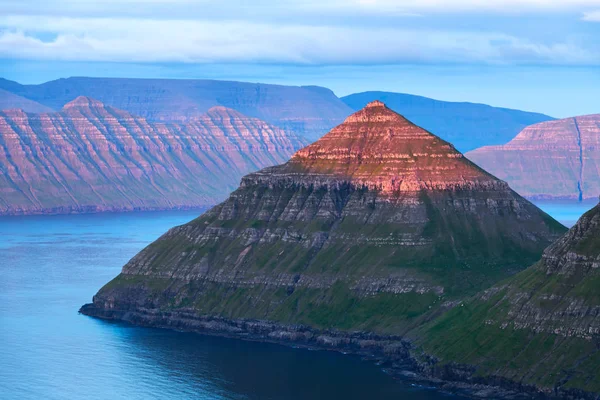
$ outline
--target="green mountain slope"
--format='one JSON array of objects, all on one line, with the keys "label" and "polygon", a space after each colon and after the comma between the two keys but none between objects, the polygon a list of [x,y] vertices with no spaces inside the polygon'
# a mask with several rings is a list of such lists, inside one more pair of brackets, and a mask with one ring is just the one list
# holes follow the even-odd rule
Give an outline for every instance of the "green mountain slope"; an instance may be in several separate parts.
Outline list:
[{"label": "green mountain slope", "polygon": [[436,368],[442,368],[452,362],[473,367],[475,377],[494,377],[505,378],[528,385],[534,385],[549,393],[574,394],[582,397],[581,391],[595,393],[590,399],[600,394],[600,206],[596,206],[582,217],[568,233],[545,251],[541,260],[530,268],[463,303],[414,334],[425,351],[439,358]]},{"label": "green mountain slope", "polygon": [[106,285],[82,311],[86,314],[163,326],[176,326],[185,318],[187,329],[201,329],[195,319],[209,316],[236,321],[259,320],[289,325],[302,324],[315,328],[394,334],[407,332],[440,306],[467,294],[473,294],[511,275],[539,258],[543,249],[567,229],[510,189],[507,185],[471,163],[446,142],[415,125],[378,102],[372,102],[315,143],[297,152],[288,163],[247,175],[228,199],[189,224],[174,228],[133,258],[118,277]]}]

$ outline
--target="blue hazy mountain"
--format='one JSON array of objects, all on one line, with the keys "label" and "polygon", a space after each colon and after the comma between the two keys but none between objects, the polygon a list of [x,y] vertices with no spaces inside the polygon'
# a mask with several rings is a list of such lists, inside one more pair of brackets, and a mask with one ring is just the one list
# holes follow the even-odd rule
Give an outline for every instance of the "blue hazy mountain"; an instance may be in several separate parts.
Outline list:
[{"label": "blue hazy mountain", "polygon": [[[247,116],[260,119],[305,137],[312,142],[340,123],[353,111],[329,89],[316,86],[290,86],[256,83],[210,80],[186,79],[150,79],[73,77],[60,79],[36,85],[26,85],[0,78],[0,89],[12,94],[31,101],[39,109],[41,105],[57,111],[67,103],[80,96],[96,99],[106,105],[123,110],[151,121],[169,122],[176,121],[181,122],[201,116],[214,106],[223,106],[237,111]],[[24,111],[37,112],[33,108]]]},{"label": "blue hazy mountain", "polygon": [[201,115],[214,106],[224,106],[291,131],[313,141],[341,122],[354,111],[361,109],[370,101],[378,99],[384,101],[392,109],[419,125],[454,144],[462,153],[486,145],[506,144],[526,126],[554,119],[547,115],[472,103],[447,102],[414,95],[386,92],[367,92],[350,95],[340,99],[329,89],[316,86],[291,86],[255,83],[192,79],[154,79],[74,77],[56,80],[36,85],[26,85],[0,78],[0,103],[5,108],[10,108],[11,102],[18,98],[18,107],[30,112],[60,110],[62,106],[79,96],[85,96],[96,99],[107,105],[124,110],[152,121],[184,121]]}]

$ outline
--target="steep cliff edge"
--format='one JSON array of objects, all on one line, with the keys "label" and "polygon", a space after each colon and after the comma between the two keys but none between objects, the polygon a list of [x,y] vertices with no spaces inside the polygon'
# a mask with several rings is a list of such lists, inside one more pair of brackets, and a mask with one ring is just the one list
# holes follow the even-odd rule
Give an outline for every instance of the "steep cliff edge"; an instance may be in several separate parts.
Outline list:
[{"label": "steep cliff edge", "polygon": [[532,199],[562,199],[577,200],[596,199],[600,194],[600,114],[595,114],[540,123],[527,127],[505,146],[488,146],[466,153],[467,157],[474,162],[510,184],[519,194]]},{"label": "steep cliff edge", "polygon": [[458,297],[481,290],[516,272],[540,257],[543,249],[567,229],[514,192],[507,185],[474,165],[447,143],[415,125],[378,102],[372,102],[315,143],[297,152],[289,162],[245,176],[239,188],[225,201],[190,223],[172,229],[126,264],[121,274],[101,289],[90,304],[81,309],[88,315],[120,319],[142,324],[240,335],[247,334],[295,339],[312,330],[360,331],[364,335],[400,335],[415,326],[434,311],[451,305]]},{"label": "steep cliff edge", "polygon": [[79,97],[69,103],[58,113],[29,114],[19,110],[0,111],[0,214],[62,213],[100,211],[170,209],[206,206],[222,200],[239,182],[240,177],[249,172],[287,160],[296,150],[306,144],[305,140],[266,123],[223,107],[213,107],[205,114],[184,123],[153,123],[86,97]]},{"label": "steep cliff edge", "polygon": [[600,206],[596,206],[584,215],[568,233],[545,250],[541,260],[530,268],[466,301],[429,325],[415,335],[426,351],[438,357],[431,367],[442,373],[446,368],[473,381],[511,381],[521,385],[531,385],[551,394],[558,394],[567,398],[597,398],[600,394],[600,256]]}]

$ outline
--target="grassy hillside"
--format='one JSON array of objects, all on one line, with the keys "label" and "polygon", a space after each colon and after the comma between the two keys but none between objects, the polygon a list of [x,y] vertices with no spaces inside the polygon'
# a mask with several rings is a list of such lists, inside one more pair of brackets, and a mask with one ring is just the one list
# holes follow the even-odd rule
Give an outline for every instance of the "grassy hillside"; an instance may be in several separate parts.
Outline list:
[{"label": "grassy hillside", "polygon": [[477,376],[498,376],[548,389],[578,389],[600,394],[600,270],[600,207],[596,207],[583,216],[576,226],[563,238],[554,244],[546,251],[542,260],[528,269],[466,301],[441,317],[415,332],[414,336],[425,351],[438,357],[441,366],[451,362],[476,366]]}]

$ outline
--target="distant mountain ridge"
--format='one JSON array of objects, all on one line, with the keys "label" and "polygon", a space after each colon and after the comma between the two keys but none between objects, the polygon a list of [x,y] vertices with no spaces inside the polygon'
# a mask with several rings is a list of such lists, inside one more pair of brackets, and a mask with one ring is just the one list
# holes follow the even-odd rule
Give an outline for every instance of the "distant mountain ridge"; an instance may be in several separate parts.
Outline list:
[{"label": "distant mountain ridge", "polygon": [[527,127],[506,145],[496,146],[486,146],[467,153],[466,156],[478,165],[506,181],[523,196],[534,199],[550,199],[581,200],[597,199],[600,194],[600,113],[540,123]]},{"label": "distant mountain ridge", "polygon": [[169,209],[188,208],[212,205],[224,198],[244,174],[267,166],[284,162],[299,148],[307,144],[306,140],[260,120],[224,107],[214,107],[186,122],[151,122],[87,97],[79,97],[65,105],[60,112],[33,114],[18,110],[0,110],[0,214],[29,214]]},{"label": "distant mountain ridge", "polygon": [[27,112],[36,113],[49,112],[53,112],[52,108],[43,105],[39,103],[8,91],[0,88],[0,110],[17,109],[21,109]]},{"label": "distant mountain ridge", "polygon": [[[314,141],[351,114],[373,100],[383,100],[392,108],[426,129],[453,143],[459,150],[464,152],[486,145],[505,144],[525,127],[532,124],[553,119],[547,115],[495,107],[482,104],[441,101],[415,95],[387,92],[368,92],[353,94],[340,99],[329,89],[317,86],[294,86],[228,81],[193,79],[156,79],[71,77],[34,85],[26,85],[0,78],[0,90],[33,102],[30,106],[18,107],[30,112],[39,112],[41,106],[57,111],[67,102],[78,96],[86,96],[97,99],[110,106],[124,110],[152,121],[168,122],[175,121],[181,122],[202,114],[214,106],[224,106],[238,111],[247,116],[255,117]],[[0,104],[11,102],[2,100],[4,95],[0,91]]]},{"label": "distant mountain ridge", "polygon": [[415,95],[399,93],[370,91],[346,96],[341,98],[349,107],[355,110],[360,109],[373,100],[379,100],[384,102],[393,110],[403,115],[410,120],[453,144],[460,152],[466,152],[485,145],[505,144],[512,139],[525,127],[535,123],[552,120],[552,117],[542,114],[489,106],[484,104],[442,101]]},{"label": "distant mountain ridge", "polygon": [[[24,85],[4,79],[0,79],[0,89],[36,102],[57,111],[69,101],[78,96],[86,96],[96,99],[109,106],[124,110],[153,122],[183,122],[201,115],[214,106],[222,106],[236,110],[247,116],[258,118],[311,140],[315,140],[341,121],[353,111],[330,90],[316,86],[290,86],[243,82],[191,79],[153,79],[72,77],[52,81],[37,85]],[[26,107],[26,111],[37,112]]]}]

